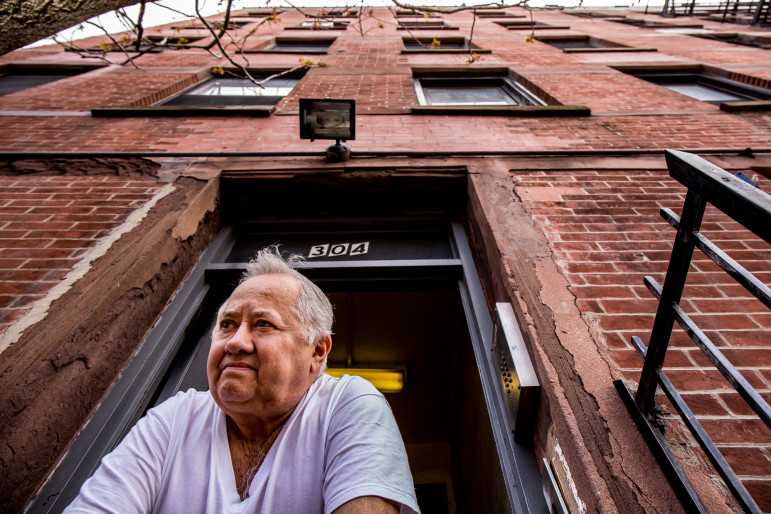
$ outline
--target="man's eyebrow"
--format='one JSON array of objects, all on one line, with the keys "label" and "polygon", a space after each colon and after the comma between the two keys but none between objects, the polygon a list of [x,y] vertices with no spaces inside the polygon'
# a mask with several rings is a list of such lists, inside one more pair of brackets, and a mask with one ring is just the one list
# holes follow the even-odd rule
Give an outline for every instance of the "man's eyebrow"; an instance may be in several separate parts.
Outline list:
[{"label": "man's eyebrow", "polygon": [[230,310],[226,311],[222,311],[219,316],[219,319],[237,317],[240,313],[241,312],[234,310]]}]

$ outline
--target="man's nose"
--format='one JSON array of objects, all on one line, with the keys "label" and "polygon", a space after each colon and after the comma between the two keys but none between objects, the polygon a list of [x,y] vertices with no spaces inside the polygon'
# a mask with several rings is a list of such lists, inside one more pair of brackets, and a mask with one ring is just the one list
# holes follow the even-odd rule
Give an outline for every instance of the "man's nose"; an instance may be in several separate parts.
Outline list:
[{"label": "man's nose", "polygon": [[254,345],[251,338],[251,333],[248,323],[244,321],[240,323],[237,331],[226,341],[225,350],[229,353],[251,353],[254,349]]}]

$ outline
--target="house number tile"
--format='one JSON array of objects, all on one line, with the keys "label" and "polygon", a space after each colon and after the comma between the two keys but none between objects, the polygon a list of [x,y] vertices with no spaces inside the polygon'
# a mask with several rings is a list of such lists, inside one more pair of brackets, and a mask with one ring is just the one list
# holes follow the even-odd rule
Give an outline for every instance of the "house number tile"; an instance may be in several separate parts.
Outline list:
[{"label": "house number tile", "polygon": [[344,243],[313,245],[308,254],[308,258],[329,257],[357,256],[368,253],[369,242],[360,242],[356,243]]}]

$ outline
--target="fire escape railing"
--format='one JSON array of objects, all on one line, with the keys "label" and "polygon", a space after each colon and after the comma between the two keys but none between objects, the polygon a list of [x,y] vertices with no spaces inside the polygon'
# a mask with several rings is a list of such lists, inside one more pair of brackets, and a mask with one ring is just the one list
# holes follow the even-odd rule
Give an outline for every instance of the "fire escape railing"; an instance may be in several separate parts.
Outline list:
[{"label": "fire escape railing", "polygon": [[771,0],[711,0],[698,2],[694,0],[665,0],[662,8],[661,15],[667,17],[702,15],[722,15],[722,21],[726,21],[729,16],[734,17],[739,14],[752,15],[751,25],[763,25],[769,23],[769,12],[771,8]]},{"label": "fire escape railing", "polygon": [[666,150],[666,159],[670,175],[688,188],[681,218],[665,207],[660,213],[677,231],[663,287],[650,277],[645,277],[644,283],[659,301],[648,347],[636,335],[631,341],[644,360],[639,385],[634,396],[621,379],[613,382],[627,407],[681,501],[688,512],[708,512],[664,438],[654,397],[657,387],[661,388],[744,511],[760,512],[759,508],[662,369],[674,322],[678,324],[767,426],[771,429],[771,408],[768,404],[679,306],[694,250],[699,249],[767,307],[771,310],[771,289],[731,258],[699,231],[707,203],[712,205],[771,245],[771,196],[697,156],[683,152]]}]

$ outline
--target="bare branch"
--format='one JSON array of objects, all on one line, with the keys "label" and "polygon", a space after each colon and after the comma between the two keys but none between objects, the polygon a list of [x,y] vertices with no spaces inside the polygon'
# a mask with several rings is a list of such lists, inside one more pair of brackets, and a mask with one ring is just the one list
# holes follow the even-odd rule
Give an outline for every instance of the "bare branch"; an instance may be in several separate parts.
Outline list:
[{"label": "bare branch", "polygon": [[414,11],[419,13],[432,12],[448,14],[470,10],[492,10],[522,6],[526,4],[528,0],[523,0],[513,3],[497,2],[491,2],[483,4],[470,6],[464,5],[457,7],[437,7],[421,5],[415,5],[404,3],[399,0],[390,0],[393,4],[400,8]]},{"label": "bare branch", "polygon": [[145,12],[146,6],[146,2],[142,1],[140,4],[140,9],[135,26],[136,30],[136,50],[140,51],[141,47],[141,43],[143,36],[143,20]]},{"label": "bare branch", "polygon": [[130,63],[137,69],[141,69],[134,61],[125,48],[110,34],[104,28],[101,24],[96,23],[89,21],[85,22],[89,24],[99,28],[100,30],[104,31],[106,35],[119,50],[126,56],[126,60],[122,64]]}]

